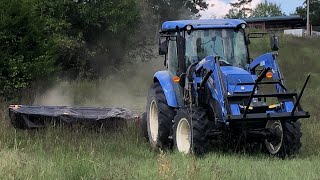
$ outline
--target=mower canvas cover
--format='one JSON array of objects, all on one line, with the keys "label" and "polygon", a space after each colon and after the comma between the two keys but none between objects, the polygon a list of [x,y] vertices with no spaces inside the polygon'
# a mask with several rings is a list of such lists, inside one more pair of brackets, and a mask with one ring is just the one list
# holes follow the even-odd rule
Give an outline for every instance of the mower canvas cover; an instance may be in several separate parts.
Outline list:
[{"label": "mower canvas cover", "polygon": [[74,124],[87,126],[92,127],[101,127],[109,129],[119,128],[125,125],[128,121],[132,121],[137,117],[134,113],[127,109],[123,108],[103,108],[81,107],[57,106],[36,106],[14,105],[9,106],[9,114],[11,121],[12,125],[16,128],[21,129],[31,129],[42,128],[49,124],[59,124],[74,125]]}]

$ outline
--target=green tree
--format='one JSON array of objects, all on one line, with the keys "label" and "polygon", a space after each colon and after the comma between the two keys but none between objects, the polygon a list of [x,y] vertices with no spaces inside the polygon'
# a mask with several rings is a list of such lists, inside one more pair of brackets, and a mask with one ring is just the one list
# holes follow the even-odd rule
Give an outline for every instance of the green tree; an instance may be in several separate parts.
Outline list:
[{"label": "green tree", "polygon": [[190,16],[192,15],[196,15],[202,10],[208,9],[208,5],[205,0],[192,0],[194,1],[186,0],[166,0],[162,1],[156,0],[147,0],[149,5],[152,9],[153,10],[155,15],[156,15],[160,18],[160,22],[162,22],[168,20],[175,20],[181,18],[182,15]]},{"label": "green tree", "polygon": [[245,6],[249,4],[253,1],[251,0],[239,0],[233,3],[230,3],[230,4],[232,7],[226,15],[225,17],[228,18],[232,19],[236,19],[247,18],[249,13],[248,14],[248,10],[250,12],[253,10]]},{"label": "green tree", "polygon": [[230,3],[231,6],[235,8],[240,8],[244,6],[245,5],[247,5],[251,3],[253,1],[251,0],[239,0],[233,3]]},{"label": "green tree", "polygon": [[140,15],[138,5],[135,0],[121,0],[111,4],[108,0],[83,1],[72,1],[58,0],[60,5],[57,7],[57,1],[52,2],[48,1],[44,4],[47,14],[55,19],[63,19],[69,26],[65,32],[66,36],[60,36],[57,43],[59,55],[57,62],[62,65],[65,71],[71,70],[73,76],[92,74],[98,75],[103,71],[106,66],[121,64],[124,56],[131,45],[130,41],[136,27],[140,20]]},{"label": "green tree", "polygon": [[[320,0],[310,0],[310,16],[311,24],[316,26],[320,26]],[[307,12],[307,1],[305,1],[302,6],[297,7],[295,12],[301,16],[306,18]]]},{"label": "green tree", "polygon": [[282,11],[280,5],[279,5],[275,3],[264,1],[266,2],[260,3],[253,9],[253,11],[251,17],[265,17],[280,16],[285,15]]},{"label": "green tree", "polygon": [[56,73],[60,73],[65,77],[77,78],[80,77],[91,77],[99,75],[106,67],[121,64],[124,56],[128,53],[132,44],[136,26],[140,21],[140,8],[137,0],[120,0],[116,2],[112,2],[105,0],[97,0],[93,1],[89,0],[58,0],[54,1],[46,0],[2,0],[0,3],[0,96],[4,96],[10,99],[16,97],[19,93],[19,91],[27,87],[32,83],[38,80],[50,78]]},{"label": "green tree", "polygon": [[32,3],[27,1],[9,0],[4,0],[0,2],[0,72],[0,95],[10,98],[15,97],[19,89],[25,88],[34,80],[40,77],[45,78],[58,69],[54,65],[55,61],[54,56],[54,51],[52,48],[54,45],[54,40],[48,33],[46,25],[47,22],[45,18],[35,13],[37,7]]}]

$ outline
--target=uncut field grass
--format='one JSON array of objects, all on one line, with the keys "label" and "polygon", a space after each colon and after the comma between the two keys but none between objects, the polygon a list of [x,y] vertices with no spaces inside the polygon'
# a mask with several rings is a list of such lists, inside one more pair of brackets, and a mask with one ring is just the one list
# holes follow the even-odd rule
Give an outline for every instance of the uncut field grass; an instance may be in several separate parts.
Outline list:
[{"label": "uncut field grass", "polygon": [[[312,75],[312,79],[306,90],[302,103],[304,108],[310,112],[312,116],[309,120],[302,120],[303,136],[302,140],[303,146],[297,157],[285,160],[261,154],[232,153],[213,152],[200,159],[182,155],[176,152],[153,152],[141,136],[138,129],[133,125],[123,131],[103,132],[80,129],[54,128],[38,131],[26,131],[14,130],[10,125],[7,116],[6,102],[2,105],[0,113],[0,179],[320,179],[320,99],[318,95],[320,91],[320,39],[308,40],[302,38],[282,37],[282,38],[279,54],[279,63],[286,79],[286,85],[291,89],[300,90],[304,80],[310,71]],[[66,96],[60,101],[55,101],[56,104],[60,102],[69,105],[79,105],[118,106],[123,101],[130,98],[130,102],[125,102],[123,106],[130,107],[138,111],[144,109],[145,95],[152,78],[152,72],[157,69],[151,67],[151,71],[142,75],[138,73],[135,80],[139,85],[130,84],[130,80],[126,80],[127,90],[125,85],[105,86],[100,86],[95,82],[79,82],[67,83],[60,93],[73,94],[71,101],[65,102]],[[252,42],[252,57],[262,53],[268,51],[268,41],[263,39],[262,43]],[[117,96],[108,97],[110,89],[122,87],[124,95],[117,100]],[[65,92],[65,88],[71,90],[74,86],[76,90],[69,92]],[[40,99],[36,103],[47,104]],[[105,90],[103,95],[99,94],[100,90]],[[100,84],[105,81],[109,83],[109,80],[100,80]],[[102,98],[108,99],[102,102]],[[162,64],[162,60],[157,63]]]}]

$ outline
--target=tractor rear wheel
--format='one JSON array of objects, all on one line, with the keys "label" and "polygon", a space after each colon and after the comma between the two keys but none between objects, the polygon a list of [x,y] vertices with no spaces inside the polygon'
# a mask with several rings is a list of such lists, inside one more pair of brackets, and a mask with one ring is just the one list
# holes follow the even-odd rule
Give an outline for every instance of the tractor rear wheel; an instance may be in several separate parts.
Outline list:
[{"label": "tractor rear wheel", "polygon": [[210,131],[214,126],[214,122],[208,120],[206,112],[201,108],[193,108],[192,112],[188,112],[188,109],[179,109],[175,118],[174,119],[174,136],[173,134],[174,144],[175,148],[181,153],[188,154],[192,153],[198,156],[200,156],[206,153],[210,150],[210,145],[211,145],[209,137]]},{"label": "tractor rear wheel", "polygon": [[301,146],[301,142],[300,140],[302,135],[301,130],[301,123],[297,121],[298,122],[286,121],[281,123],[280,121],[269,121],[266,126],[266,128],[269,128],[274,130],[277,132],[278,136],[277,140],[273,140],[269,142],[268,140],[265,140],[265,145],[267,150],[270,154],[275,155],[281,157],[288,157],[297,154]]},{"label": "tractor rear wheel", "polygon": [[297,121],[295,122],[288,121],[290,122],[284,122],[283,126],[284,128],[284,146],[282,152],[282,156],[292,156],[298,153],[301,147],[301,141],[300,141],[302,136],[301,127],[301,123]]},{"label": "tractor rear wheel", "polygon": [[159,82],[155,82],[151,87],[148,94],[147,105],[147,114],[146,118],[147,126],[148,138],[152,148],[156,150],[156,149],[161,148],[167,148],[172,146],[172,139],[169,138],[172,127],[172,122],[175,115],[174,108],[170,107],[167,103],[164,93],[161,86]]}]

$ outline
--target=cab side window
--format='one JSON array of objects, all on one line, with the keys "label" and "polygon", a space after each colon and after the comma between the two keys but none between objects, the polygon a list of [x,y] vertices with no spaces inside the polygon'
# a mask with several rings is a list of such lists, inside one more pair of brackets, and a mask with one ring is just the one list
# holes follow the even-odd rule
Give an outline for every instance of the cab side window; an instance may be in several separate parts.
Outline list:
[{"label": "cab side window", "polygon": [[169,41],[168,50],[168,60],[167,64],[169,72],[170,72],[174,75],[176,75],[178,68],[178,63],[177,48],[177,44],[176,40],[171,40]]}]

